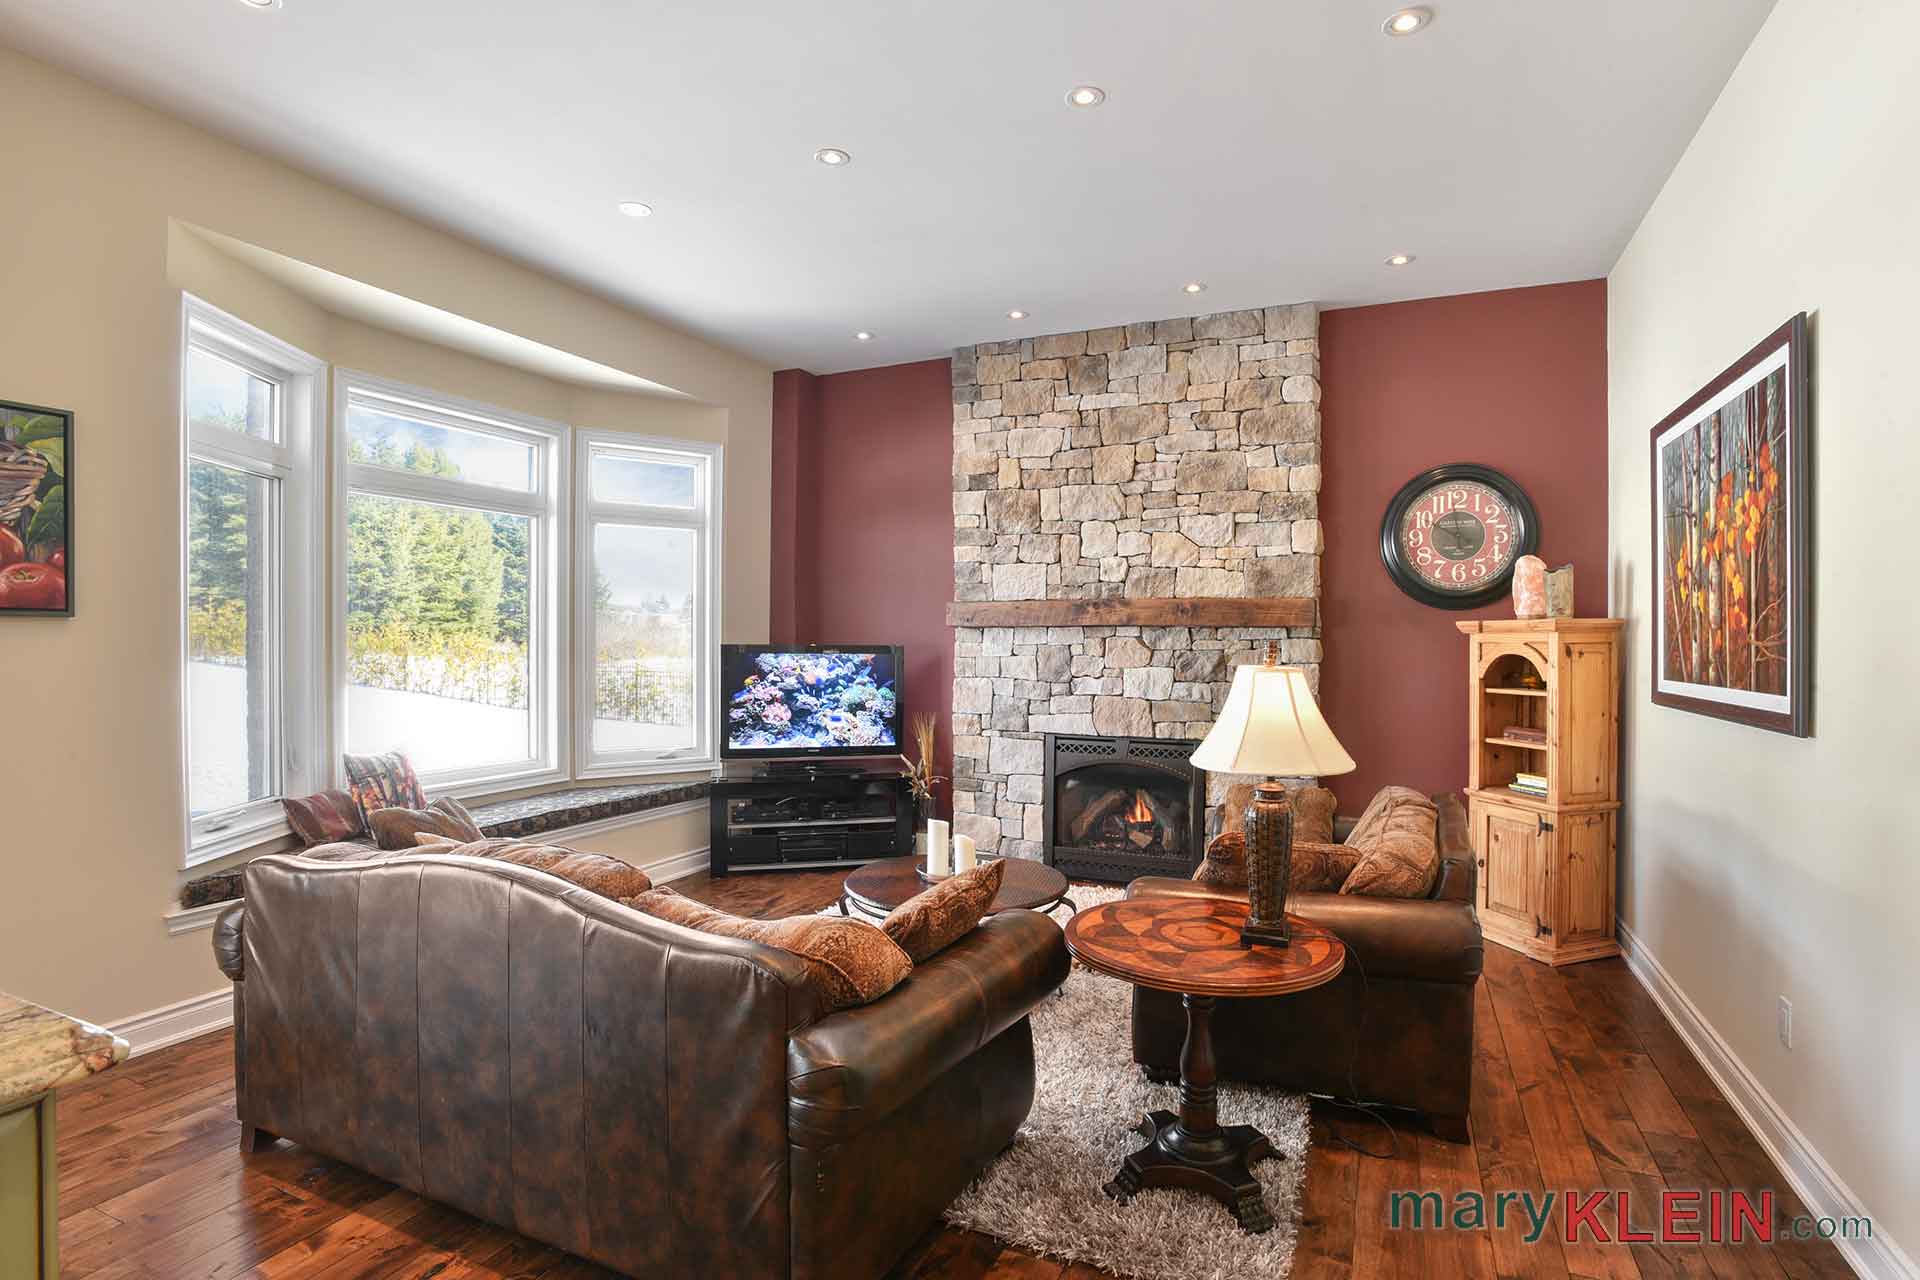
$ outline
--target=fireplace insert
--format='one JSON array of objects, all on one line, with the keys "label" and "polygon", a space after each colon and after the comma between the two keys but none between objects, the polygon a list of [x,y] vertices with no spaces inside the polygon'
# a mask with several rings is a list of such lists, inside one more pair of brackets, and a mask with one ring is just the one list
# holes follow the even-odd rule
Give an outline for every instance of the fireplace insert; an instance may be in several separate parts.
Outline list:
[{"label": "fireplace insert", "polygon": [[1142,875],[1190,875],[1204,854],[1206,775],[1188,761],[1198,743],[1182,740],[1047,734],[1046,739],[1044,793],[1046,837],[1045,861],[1070,878],[1125,884]]}]

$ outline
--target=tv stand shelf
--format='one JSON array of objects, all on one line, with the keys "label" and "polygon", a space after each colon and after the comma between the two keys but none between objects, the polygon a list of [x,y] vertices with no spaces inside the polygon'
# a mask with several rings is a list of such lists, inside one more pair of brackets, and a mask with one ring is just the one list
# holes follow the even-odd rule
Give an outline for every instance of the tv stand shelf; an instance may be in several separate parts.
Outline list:
[{"label": "tv stand shelf", "polygon": [[912,851],[914,812],[906,779],[895,770],[785,768],[747,776],[715,778],[710,793],[710,873],[716,880],[735,872],[850,867]]}]

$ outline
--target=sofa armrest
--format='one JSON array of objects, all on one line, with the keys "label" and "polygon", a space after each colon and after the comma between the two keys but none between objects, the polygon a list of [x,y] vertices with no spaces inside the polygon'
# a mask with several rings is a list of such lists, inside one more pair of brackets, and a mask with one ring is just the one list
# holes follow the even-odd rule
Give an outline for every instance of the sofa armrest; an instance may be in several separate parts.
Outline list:
[{"label": "sofa armrest", "polygon": [[1184,878],[1152,876],[1143,876],[1135,879],[1128,885],[1126,896],[1131,899],[1146,896],[1164,896],[1194,898],[1223,898],[1245,902],[1249,901],[1248,889],[1220,886]]},{"label": "sofa armrest", "polygon": [[1061,928],[1048,918],[1029,911],[1008,911],[984,920],[973,932],[919,966],[903,985],[870,1005],[836,1012],[793,1034],[788,1047],[789,1137],[798,1146],[825,1146],[865,1130],[1018,1021],[1066,979],[1070,963]]},{"label": "sofa armrest", "polygon": [[244,957],[246,910],[244,902],[236,902],[220,912],[214,922],[212,944],[217,965],[228,978],[236,983],[244,980]]},{"label": "sofa armrest", "polygon": [[1386,898],[1332,893],[1302,893],[1289,896],[1288,911],[1334,932],[1350,950],[1350,967],[1359,967],[1368,980],[1390,978],[1472,984],[1481,975],[1483,959],[1482,931],[1470,903],[1446,900]]}]

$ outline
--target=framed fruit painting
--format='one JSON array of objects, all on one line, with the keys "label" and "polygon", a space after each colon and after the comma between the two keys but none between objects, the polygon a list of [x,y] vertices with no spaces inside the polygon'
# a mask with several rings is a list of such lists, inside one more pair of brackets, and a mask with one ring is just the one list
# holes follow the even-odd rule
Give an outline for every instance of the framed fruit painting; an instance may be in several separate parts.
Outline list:
[{"label": "framed fruit painting", "polygon": [[69,617],[73,615],[71,494],[73,414],[57,409],[0,401],[0,618],[27,616]]},{"label": "framed fruit painting", "polygon": [[1470,463],[1455,463],[1434,468],[1409,480],[1389,502],[1380,528],[1380,552],[1386,570],[1399,589],[1418,601],[1438,608],[1467,609],[1491,603],[1507,593],[1516,560],[1537,549],[1540,522],[1530,498],[1512,479],[1491,467]]},{"label": "framed fruit painting", "polygon": [[1795,315],[1652,429],[1650,466],[1653,501],[1652,701],[1662,705],[1802,738],[1811,734],[1810,420],[1808,327],[1805,313]]}]

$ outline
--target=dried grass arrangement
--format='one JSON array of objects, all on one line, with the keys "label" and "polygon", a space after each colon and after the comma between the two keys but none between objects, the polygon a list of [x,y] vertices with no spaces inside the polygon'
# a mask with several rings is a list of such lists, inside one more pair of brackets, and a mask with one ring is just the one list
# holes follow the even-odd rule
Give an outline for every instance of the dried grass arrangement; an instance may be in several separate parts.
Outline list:
[{"label": "dried grass arrangement", "polygon": [[902,754],[902,765],[916,804],[930,808],[934,802],[934,787],[949,780],[934,773],[937,718],[931,713],[922,712],[914,715],[910,726],[917,760]]}]

